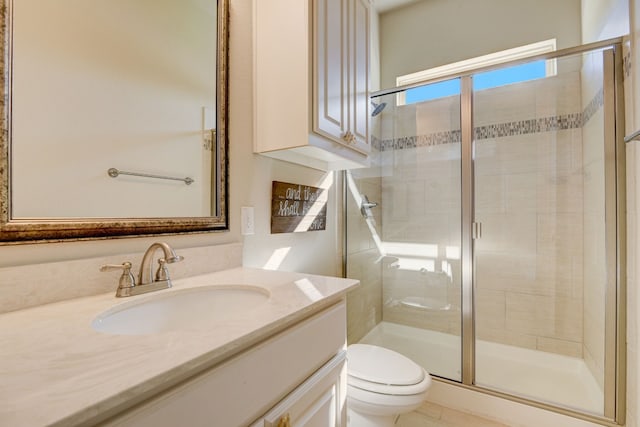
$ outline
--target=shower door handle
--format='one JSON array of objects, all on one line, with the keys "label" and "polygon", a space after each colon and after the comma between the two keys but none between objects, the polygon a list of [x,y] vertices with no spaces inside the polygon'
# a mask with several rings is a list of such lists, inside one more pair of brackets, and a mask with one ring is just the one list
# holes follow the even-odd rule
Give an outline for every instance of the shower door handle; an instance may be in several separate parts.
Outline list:
[{"label": "shower door handle", "polygon": [[480,222],[473,222],[472,225],[472,237],[474,240],[479,239],[482,237],[482,223]]}]

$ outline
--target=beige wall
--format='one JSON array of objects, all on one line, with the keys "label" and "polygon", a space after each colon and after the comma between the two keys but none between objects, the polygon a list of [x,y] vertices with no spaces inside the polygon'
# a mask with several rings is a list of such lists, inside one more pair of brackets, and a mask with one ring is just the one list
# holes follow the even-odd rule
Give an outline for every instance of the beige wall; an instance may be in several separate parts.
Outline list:
[{"label": "beige wall", "polygon": [[416,3],[381,16],[380,28],[381,50],[381,84],[383,88],[395,86],[395,77],[402,75],[552,38],[557,38],[558,49],[580,45],[580,0],[551,0],[529,1],[493,0],[476,1],[456,0],[429,0]]},{"label": "beige wall", "polygon": [[[250,0],[231,0],[230,50],[230,130],[229,174],[230,196],[230,231],[219,233],[94,241],[8,246],[0,246],[0,267],[102,256],[143,251],[151,242],[159,240],[166,241],[178,248],[202,246],[244,241],[244,265],[262,267],[278,249],[289,248],[280,265],[280,269],[336,275],[340,270],[340,248],[338,237],[340,233],[337,220],[336,186],[330,189],[327,231],[320,232],[271,235],[269,230],[271,181],[276,180],[315,185],[328,179],[324,173],[266,158],[252,153],[252,44],[252,9]],[[239,222],[241,206],[255,206],[256,235],[244,238],[240,233]]]},{"label": "beige wall", "polygon": [[629,2],[626,0],[581,0],[582,43],[585,44],[601,40],[622,36],[629,34]]}]

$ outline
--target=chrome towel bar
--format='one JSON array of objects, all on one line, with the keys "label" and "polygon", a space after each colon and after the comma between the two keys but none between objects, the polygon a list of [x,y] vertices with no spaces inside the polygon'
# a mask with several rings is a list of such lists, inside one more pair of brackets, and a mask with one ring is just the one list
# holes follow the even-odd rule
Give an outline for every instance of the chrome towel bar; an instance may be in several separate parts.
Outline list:
[{"label": "chrome towel bar", "polygon": [[126,171],[122,171],[115,168],[109,168],[107,172],[110,177],[115,178],[121,175],[126,175],[144,177],[158,179],[181,181],[185,182],[188,185],[192,184],[194,181],[191,177],[182,178],[166,176],[151,174]]}]

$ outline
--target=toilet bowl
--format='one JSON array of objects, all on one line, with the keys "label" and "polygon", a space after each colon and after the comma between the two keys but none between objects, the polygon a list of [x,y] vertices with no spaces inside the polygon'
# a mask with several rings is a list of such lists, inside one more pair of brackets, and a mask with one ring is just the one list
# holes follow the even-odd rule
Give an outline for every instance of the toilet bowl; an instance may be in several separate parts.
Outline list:
[{"label": "toilet bowl", "polygon": [[408,358],[394,351],[381,347],[364,344],[353,344],[347,348],[347,399],[348,427],[392,427],[398,415],[413,411],[422,405],[426,399],[427,391],[431,384],[431,377],[424,369]]}]

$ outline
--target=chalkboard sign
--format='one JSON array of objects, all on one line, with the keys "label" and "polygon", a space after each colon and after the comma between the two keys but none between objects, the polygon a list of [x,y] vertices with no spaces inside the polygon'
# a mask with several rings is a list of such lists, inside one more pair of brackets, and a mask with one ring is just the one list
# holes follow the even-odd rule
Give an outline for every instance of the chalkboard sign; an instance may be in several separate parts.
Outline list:
[{"label": "chalkboard sign", "polygon": [[327,190],[320,188],[296,184],[272,181],[271,234],[282,233],[325,230],[326,226],[327,204]]}]

